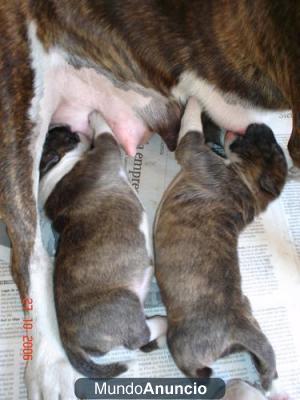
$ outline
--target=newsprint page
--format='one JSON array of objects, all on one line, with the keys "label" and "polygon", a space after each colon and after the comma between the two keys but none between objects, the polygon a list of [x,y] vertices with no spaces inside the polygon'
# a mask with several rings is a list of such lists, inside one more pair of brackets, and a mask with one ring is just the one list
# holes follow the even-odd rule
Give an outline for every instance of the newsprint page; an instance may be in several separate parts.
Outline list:
[{"label": "newsprint page", "polygon": [[[277,356],[278,372],[285,389],[294,400],[300,400],[300,183],[294,180],[288,182],[280,198],[270,206],[266,212],[258,218],[242,234],[239,241],[240,266],[242,274],[244,292],[250,299],[255,316],[274,347]],[[1,224],[0,231],[0,370],[0,400],[23,400],[27,399],[23,376],[25,364],[22,358],[23,315],[17,290],[10,273],[10,252],[9,243],[5,233],[5,227]],[[169,152],[159,136],[155,135],[148,144],[139,147],[135,159],[123,158],[132,185],[138,193],[148,213],[149,219],[152,224],[157,206],[164,191],[178,170],[174,155]],[[128,377],[181,377],[182,375],[175,365],[166,347],[148,354],[116,350],[101,360],[101,362],[116,360],[135,360],[126,375]],[[229,378],[240,377],[255,382],[258,378],[250,357],[244,353],[238,353],[218,361],[213,367],[214,375],[223,378],[226,382]],[[285,148],[291,129],[291,112],[266,114],[265,120],[273,129],[281,145]],[[146,303],[146,310],[148,315],[165,313],[154,278]],[[42,217],[44,241],[49,252],[53,257],[55,249],[55,240],[50,226],[46,219]]]}]

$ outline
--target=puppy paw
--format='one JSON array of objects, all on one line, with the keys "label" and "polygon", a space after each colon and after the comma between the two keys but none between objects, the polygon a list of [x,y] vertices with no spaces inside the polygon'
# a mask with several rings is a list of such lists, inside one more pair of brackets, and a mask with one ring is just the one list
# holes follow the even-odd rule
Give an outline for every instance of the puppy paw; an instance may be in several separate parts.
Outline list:
[{"label": "puppy paw", "polygon": [[157,350],[166,346],[167,344],[166,335],[163,335],[156,339],[151,341],[145,345],[140,348],[141,351],[145,353],[149,353],[153,351]]},{"label": "puppy paw", "polygon": [[152,317],[147,318],[146,323],[149,329],[150,336],[149,338],[149,342],[142,346],[140,350],[146,353],[151,352],[160,348],[164,347],[166,344],[167,322],[167,318],[164,316],[157,315]]},{"label": "puppy paw", "polygon": [[268,398],[268,400],[292,400],[292,398],[286,393],[281,393],[279,394],[272,395],[266,398]]},{"label": "puppy paw", "polygon": [[145,353],[149,353],[158,349],[159,349],[159,346],[157,340],[152,340],[154,341],[151,341],[145,345],[140,348],[141,351]]},{"label": "puppy paw", "polygon": [[75,400],[78,398],[75,396],[74,389],[75,381],[83,376],[76,372],[69,362],[66,356],[60,356],[62,357],[52,359],[50,349],[48,349],[48,355],[40,356],[41,355],[36,356],[34,360],[28,362],[25,373],[25,378],[28,394],[28,400]]},{"label": "puppy paw", "polygon": [[162,337],[166,336],[167,330],[167,318],[164,316],[163,316],[158,315],[147,318],[146,323],[149,329],[150,333],[149,343],[156,339],[157,340]]},{"label": "puppy paw", "polygon": [[272,382],[272,385],[270,390],[267,394],[267,399],[270,400],[293,400],[288,394],[285,390],[283,390],[281,383],[278,379],[278,378]]},{"label": "puppy paw", "polygon": [[94,140],[95,138],[103,133],[112,133],[112,131],[108,124],[106,122],[102,115],[97,111],[94,111],[90,113],[88,118],[90,127],[92,129],[94,136]]}]

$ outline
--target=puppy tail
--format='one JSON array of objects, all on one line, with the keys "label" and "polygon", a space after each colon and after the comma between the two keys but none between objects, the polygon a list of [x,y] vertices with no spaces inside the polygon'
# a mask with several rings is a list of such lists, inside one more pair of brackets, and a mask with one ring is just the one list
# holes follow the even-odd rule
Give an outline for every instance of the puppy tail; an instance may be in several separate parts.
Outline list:
[{"label": "puppy tail", "polygon": [[230,352],[247,350],[245,351],[249,352],[260,375],[262,387],[266,390],[269,388],[273,380],[277,377],[275,353],[269,341],[255,320],[243,319],[239,325],[239,329],[235,332],[232,346]]},{"label": "puppy tail", "polygon": [[65,349],[70,362],[75,369],[80,373],[85,376],[91,378],[109,378],[117,376],[127,371],[129,366],[123,363],[99,364],[93,362],[85,351],[81,349],[74,351],[69,348]]}]

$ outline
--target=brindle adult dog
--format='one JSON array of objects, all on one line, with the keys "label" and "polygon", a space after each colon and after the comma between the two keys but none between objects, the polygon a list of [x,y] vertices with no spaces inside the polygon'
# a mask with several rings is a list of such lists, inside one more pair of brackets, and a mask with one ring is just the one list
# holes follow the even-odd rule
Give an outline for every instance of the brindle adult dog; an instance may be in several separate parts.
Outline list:
[{"label": "brindle adult dog", "polygon": [[148,138],[151,131],[159,131],[169,144],[174,147],[182,106],[190,95],[197,95],[213,119],[224,128],[243,131],[250,122],[262,122],[262,109],[293,109],[293,132],[288,146],[296,166],[300,166],[300,101],[298,96],[300,84],[299,53],[300,3],[292,0],[214,0],[208,1],[186,0],[124,0],[120,1],[90,0],[3,0],[0,5],[1,143],[0,166],[0,200],[1,218],[6,222],[13,247],[12,272],[23,300],[29,296],[33,299],[33,310],[30,314],[34,321],[34,359],[27,365],[27,383],[30,398],[65,399],[73,396],[72,381],[75,376],[59,342],[53,302],[51,263],[42,245],[37,211],[38,169],[43,143],[51,121],[71,124],[72,130],[88,133],[88,114],[96,108],[104,115],[120,142],[130,154],[134,153],[136,144]]}]

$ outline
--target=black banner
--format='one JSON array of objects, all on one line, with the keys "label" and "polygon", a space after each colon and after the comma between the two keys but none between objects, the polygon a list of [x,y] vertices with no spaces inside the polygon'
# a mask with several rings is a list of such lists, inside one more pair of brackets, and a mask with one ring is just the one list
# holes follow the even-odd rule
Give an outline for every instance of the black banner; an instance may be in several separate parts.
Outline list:
[{"label": "black banner", "polygon": [[95,379],[81,378],[76,381],[75,386],[75,393],[78,399],[174,399],[182,400],[189,399],[220,399],[224,397],[225,393],[225,385],[224,381],[218,378],[203,379],[177,378],[125,378],[103,379]]}]

